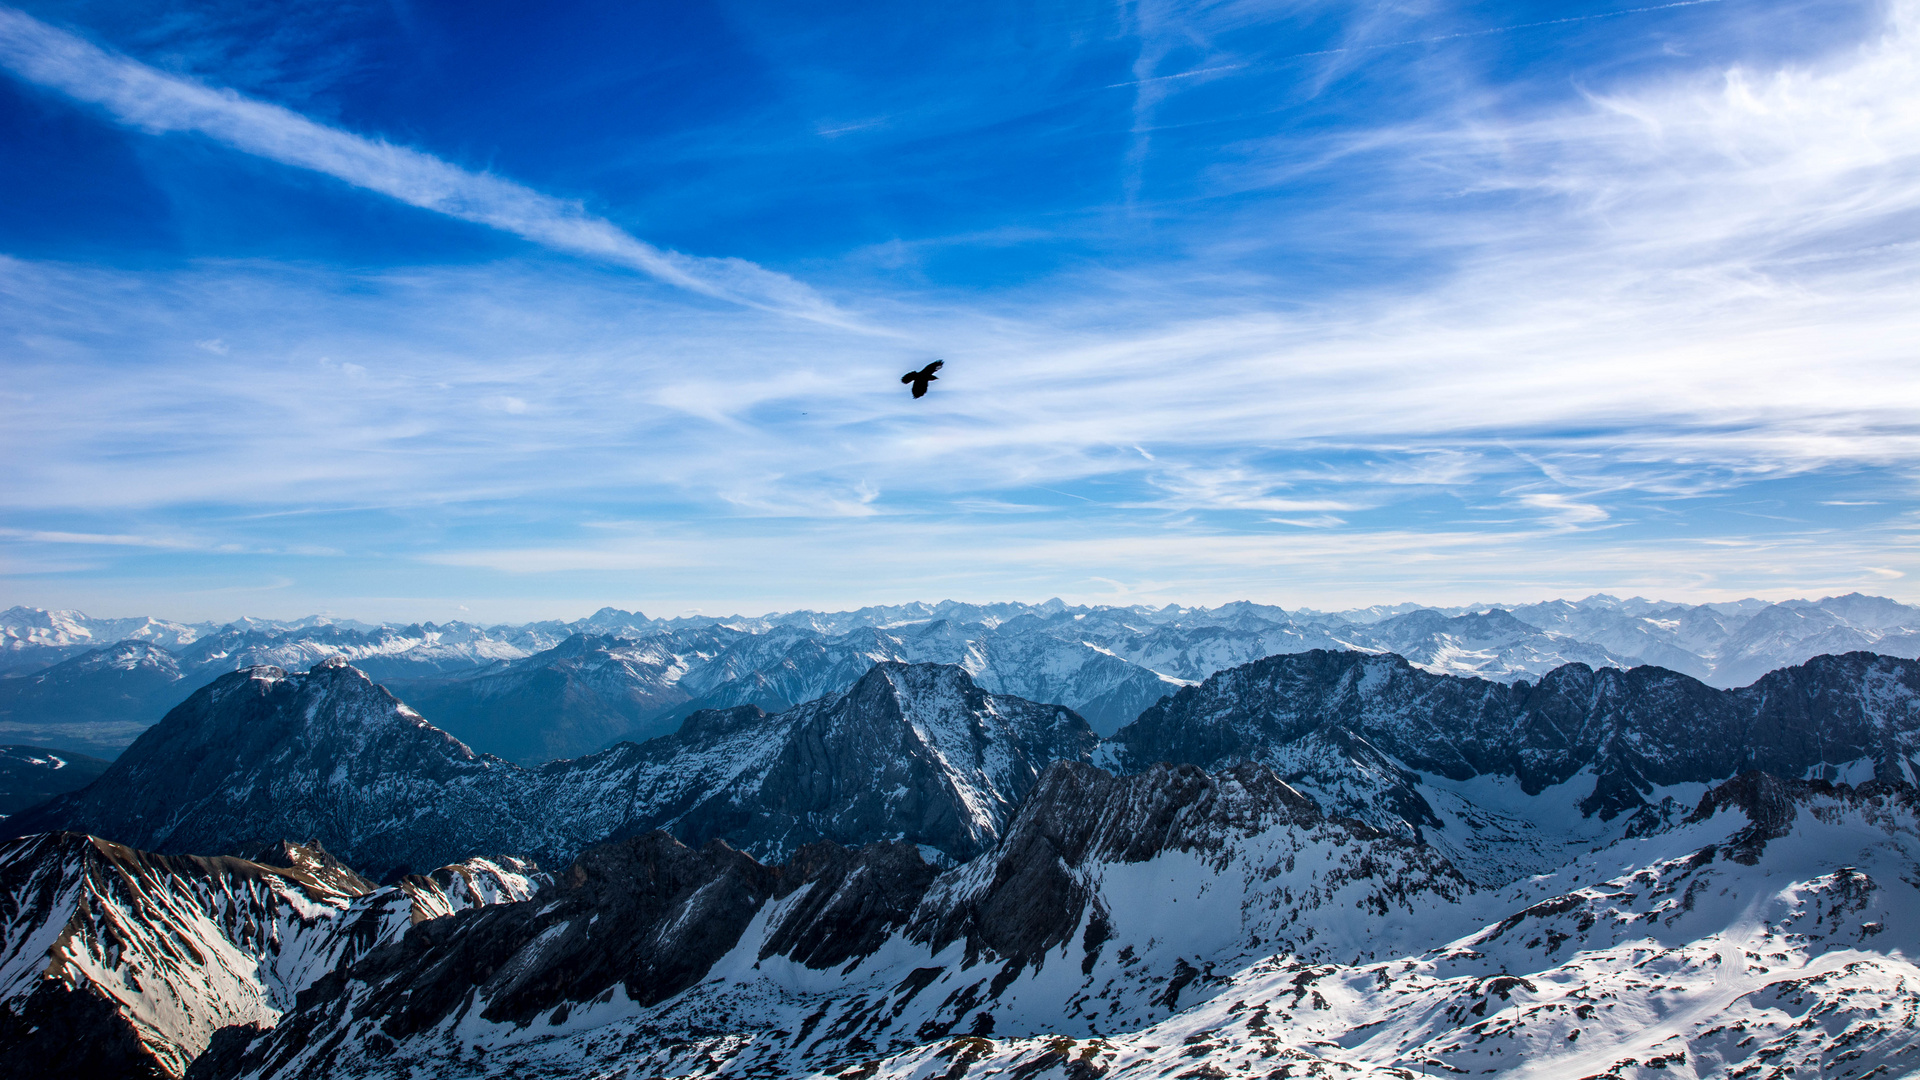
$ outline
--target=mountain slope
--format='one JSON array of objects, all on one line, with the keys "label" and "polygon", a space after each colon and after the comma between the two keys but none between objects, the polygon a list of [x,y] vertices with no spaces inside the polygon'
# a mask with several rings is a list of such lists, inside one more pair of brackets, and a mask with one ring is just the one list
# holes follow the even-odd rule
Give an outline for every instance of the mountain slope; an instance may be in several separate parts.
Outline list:
[{"label": "mountain slope", "polygon": [[160,718],[185,694],[179,689],[185,676],[175,656],[149,641],[129,640],[83,653],[34,673],[0,680],[0,735],[10,740],[69,747],[110,757]]},{"label": "mountain slope", "polygon": [[200,691],[139,738],[94,785],[28,810],[6,823],[14,835],[64,829],[120,838],[145,850],[180,853],[230,850],[269,836],[310,836],[381,878],[411,868],[428,868],[489,851],[518,851],[517,834],[496,820],[487,780],[506,766],[483,758],[431,726],[341,660],[333,659],[295,676],[273,668],[254,668],[226,676]]},{"label": "mountain slope", "polygon": [[1123,778],[1064,763],[1051,769],[996,850],[933,879],[904,847],[810,853],[782,867],[763,866],[718,845],[694,851],[656,834],[594,849],[539,903],[456,916],[340,970],[273,1031],[224,1043],[194,1069],[203,1078],[327,1076],[744,1075],[895,1077],[1130,1077],[1506,1075],[1519,1076],[1900,1076],[1920,1067],[1920,970],[1911,961],[1920,923],[1920,798],[1907,783],[1849,786],[1747,775],[1713,789],[1687,819],[1584,855],[1552,875],[1492,891],[1470,889],[1416,846],[1326,817],[1257,765],[1215,777],[1188,767]]},{"label": "mountain slope", "polygon": [[[1818,658],[1735,691],[1717,690],[1684,675],[1651,667],[1593,670],[1579,664],[1558,668],[1533,685],[1436,676],[1395,657],[1316,651],[1264,660],[1219,674],[1158,704],[1116,735],[1105,752],[1123,769],[1138,770],[1158,761],[1186,761],[1210,767],[1238,760],[1263,761],[1340,812],[1441,844],[1464,867],[1474,867],[1485,837],[1517,836],[1532,829],[1525,821],[1504,822],[1473,802],[1509,780],[1517,790],[1507,803],[1521,808],[1548,789],[1583,814],[1643,830],[1674,809],[1661,800],[1754,768],[1793,777],[1814,775],[1913,782],[1920,749],[1920,663],[1862,653]],[[1490,862],[1472,871],[1482,881],[1550,868],[1559,858],[1551,851]]]},{"label": "mountain slope", "polygon": [[110,764],[107,760],[40,747],[12,745],[0,747],[0,815],[10,815],[54,796],[83,788],[99,777]]},{"label": "mountain slope", "polygon": [[1217,779],[1191,767],[1120,779],[1079,763],[1053,765],[994,851],[938,877],[908,845],[809,846],[783,866],[765,866],[719,843],[690,849],[660,832],[592,848],[538,902],[447,919],[353,965],[314,991],[282,1028],[209,1057],[197,1075],[297,1075],[324,1066],[338,1076],[411,1066],[448,1076],[481,1075],[530,1045],[581,1035],[596,1048],[569,1061],[588,1072],[658,1042],[647,1033],[722,1028],[738,1071],[797,1076],[844,1060],[849,1050],[943,1038],[950,1032],[1152,1022],[1209,993],[1200,965],[1297,944],[1313,955],[1378,948],[1378,934],[1314,934],[1326,915],[1359,906],[1370,912],[1426,913],[1467,889],[1442,861],[1355,823],[1330,821],[1268,772],[1252,765]]},{"label": "mountain slope", "polygon": [[0,1076],[179,1077],[222,1027],[270,1027],[306,987],[336,968],[403,934],[414,922],[484,903],[524,899],[539,882],[524,865],[484,862],[442,870],[394,889],[378,889],[313,845],[276,844],[261,853],[271,864],[233,857],[161,856],[75,833],[49,833],[0,843],[0,893],[5,945],[0,964]]},{"label": "mountain slope", "polygon": [[817,839],[855,840],[888,834],[963,859],[990,845],[1035,776],[1052,759],[1088,757],[1096,737],[1068,710],[983,692],[957,667],[878,664],[850,690],[773,716],[752,708],[696,715],[674,736],[529,770],[473,752],[336,657],[301,675],[260,667],[222,677],[146,732],[93,786],[34,807],[5,823],[14,834],[65,829],[119,837],[163,853],[232,849],[262,836],[309,835],[381,878],[489,852],[525,852],[548,864],[563,863],[596,840],[667,827],[698,840],[722,836],[771,858]]}]

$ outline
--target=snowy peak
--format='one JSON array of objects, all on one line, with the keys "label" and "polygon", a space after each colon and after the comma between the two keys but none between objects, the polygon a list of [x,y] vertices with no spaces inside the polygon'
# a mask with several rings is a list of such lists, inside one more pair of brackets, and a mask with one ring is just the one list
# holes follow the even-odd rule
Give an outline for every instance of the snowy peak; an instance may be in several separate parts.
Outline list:
[{"label": "snowy peak", "polygon": [[484,895],[450,891],[441,884],[497,871],[496,862],[448,867],[398,888],[379,889],[316,845],[279,841],[261,848],[258,859],[158,855],[77,833],[46,833],[0,843],[0,896],[5,896],[5,951],[0,956],[0,1037],[13,1075],[181,1076],[222,1027],[268,1027],[295,1004],[298,994],[331,971],[396,939],[416,923],[456,909],[527,899],[543,878],[531,865],[513,864],[520,874],[500,873]]},{"label": "snowy peak", "polygon": [[298,1071],[331,1061],[340,1033],[353,1032],[341,1056],[426,1036],[457,1015],[474,1024],[559,1030],[660,1005],[696,985],[757,927],[748,963],[780,957],[820,971],[869,954],[904,922],[934,873],[908,845],[871,845],[856,852],[826,844],[802,850],[785,866],[766,866],[718,841],[693,849],[657,832],[597,846],[586,852],[531,904],[500,905],[425,924],[390,949],[370,955],[309,996],[298,1013],[252,1046],[227,1046],[203,1067],[213,1076],[263,1068]]},{"label": "snowy peak", "polygon": [[967,858],[991,845],[1043,768],[1058,758],[1086,759],[1097,740],[1082,718],[1068,709],[985,692],[956,665],[875,664],[852,688],[768,717],[756,710],[695,714],[677,735],[641,748],[663,765],[696,748],[731,744],[745,727],[759,727],[751,741],[776,749],[759,763],[726,778],[723,787],[699,794],[697,806],[671,824],[676,834],[694,842],[718,836],[766,858],[783,857],[803,844],[823,840],[855,844],[882,837],[926,845],[952,858]]},{"label": "snowy peak", "polygon": [[[1753,768],[1795,778],[1820,769],[1861,767],[1887,780],[1910,780],[1920,744],[1920,663],[1861,653],[1825,658],[1773,673],[1745,690],[1720,691],[1678,673],[1650,667],[1596,670],[1578,664],[1559,667],[1532,686],[1433,675],[1394,657],[1317,651],[1273,658],[1225,671],[1160,703],[1115,736],[1112,753],[1123,768],[1140,769],[1155,761],[1187,761],[1209,766],[1240,759],[1260,760],[1330,796],[1336,810],[1378,821],[1393,769],[1409,769],[1463,782],[1482,776],[1512,776],[1529,796],[1590,771],[1596,778],[1580,809],[1607,819],[1648,806],[1644,796],[1657,787],[1715,782]],[[1326,778],[1372,771],[1379,776],[1344,793]],[[1392,760],[1383,766],[1355,748],[1353,735]],[[1327,749],[1302,757],[1310,735]],[[1423,824],[1398,813],[1411,829]]]},{"label": "snowy peak", "polygon": [[172,851],[232,850],[261,836],[314,836],[382,876],[400,867],[437,865],[475,852],[463,851],[442,859],[431,828],[436,815],[428,804],[408,809],[416,831],[394,831],[391,802],[411,790],[419,800],[450,783],[496,768],[432,726],[344,661],[333,657],[298,675],[263,666],[225,676],[200,691],[147,731],[91,786],[41,805],[6,822],[15,834],[64,828],[126,838],[146,847]]},{"label": "snowy peak", "polygon": [[961,860],[989,847],[1041,770],[1054,759],[1087,757],[1097,739],[1072,710],[985,692],[957,667],[892,664],[873,669],[853,688],[774,715],[751,707],[697,714],[675,735],[530,770],[472,752],[337,656],[296,675],[264,666],[226,675],[195,694],[147,732],[90,788],[56,798],[6,823],[16,834],[57,829],[89,831],[165,851],[232,850],[266,836],[311,836],[381,878],[490,852],[520,852],[550,863],[566,861],[600,839],[665,827],[694,844],[721,837],[764,858],[781,859],[808,842],[901,839]]}]

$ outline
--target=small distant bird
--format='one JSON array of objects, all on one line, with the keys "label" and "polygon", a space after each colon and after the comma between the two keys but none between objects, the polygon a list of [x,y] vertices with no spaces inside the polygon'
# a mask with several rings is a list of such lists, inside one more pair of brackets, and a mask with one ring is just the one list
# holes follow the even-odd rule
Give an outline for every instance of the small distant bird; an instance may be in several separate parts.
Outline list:
[{"label": "small distant bird", "polygon": [[939,379],[935,373],[944,365],[944,360],[936,360],[922,369],[904,374],[900,381],[904,384],[912,384],[912,398],[918,399],[927,393],[930,382]]}]

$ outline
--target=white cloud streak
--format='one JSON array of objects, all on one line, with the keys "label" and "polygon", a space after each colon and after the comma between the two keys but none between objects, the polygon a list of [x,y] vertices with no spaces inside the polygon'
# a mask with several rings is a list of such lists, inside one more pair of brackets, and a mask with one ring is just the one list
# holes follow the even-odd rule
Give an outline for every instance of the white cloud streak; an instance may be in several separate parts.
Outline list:
[{"label": "white cloud streak", "polygon": [[[1123,582],[1129,596],[1208,602],[1247,596],[1288,603],[1545,597],[1590,587],[1716,598],[1743,591],[1794,594],[1920,581],[1911,508],[1920,492],[1920,309],[1920,7],[1904,5],[1877,37],[1812,63],[1699,72],[1656,84],[1619,85],[1527,115],[1454,114],[1305,147],[1277,139],[1213,174],[1222,197],[1279,187],[1302,171],[1361,158],[1387,195],[1342,209],[1444,268],[1417,284],[1291,297],[1212,249],[1124,278],[1061,280],[889,310],[950,360],[935,394],[915,404],[899,393],[895,343],[765,315],[640,303],[593,277],[502,264],[326,282],[283,268],[203,266],[166,278],[0,261],[0,312],[19,334],[0,404],[15,513],[71,511],[111,534],[126,507],[480,504],[559,506],[537,534],[467,535],[415,553],[446,571],[672,576],[679,600],[777,608],[954,595],[1094,597],[1092,581]],[[1689,501],[1800,478],[1802,505],[1841,508],[1808,527],[1767,506],[1764,526],[1685,514]],[[614,541],[582,535],[597,513],[649,520],[667,536]],[[128,343],[94,346],[108,311]],[[1658,531],[1663,506],[1683,527]]]},{"label": "white cloud streak", "polygon": [[497,176],[465,170],[424,152],[321,125],[291,110],[165,72],[109,51],[12,8],[0,7],[0,63],[19,77],[101,109],[120,122],[154,134],[194,132],[244,152],[298,168],[311,170],[426,210],[507,232],[548,248],[637,270],[673,285],[714,298],[839,326],[856,327],[857,321],[801,282],[741,259],[690,256],[648,244],[574,202],[549,196]]}]

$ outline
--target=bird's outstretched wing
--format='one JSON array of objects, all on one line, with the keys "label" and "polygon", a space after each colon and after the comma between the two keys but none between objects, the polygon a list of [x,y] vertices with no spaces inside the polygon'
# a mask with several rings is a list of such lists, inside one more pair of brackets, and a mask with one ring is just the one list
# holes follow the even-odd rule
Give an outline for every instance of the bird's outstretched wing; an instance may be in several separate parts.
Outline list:
[{"label": "bird's outstretched wing", "polygon": [[900,381],[904,384],[908,384],[913,383],[920,373],[916,371],[911,371],[901,376]]},{"label": "bird's outstretched wing", "polygon": [[930,377],[944,366],[944,360],[936,360],[923,369],[922,374]]}]

